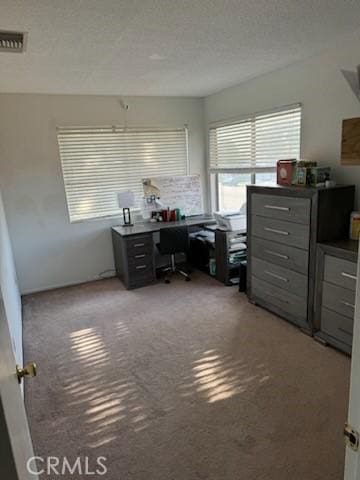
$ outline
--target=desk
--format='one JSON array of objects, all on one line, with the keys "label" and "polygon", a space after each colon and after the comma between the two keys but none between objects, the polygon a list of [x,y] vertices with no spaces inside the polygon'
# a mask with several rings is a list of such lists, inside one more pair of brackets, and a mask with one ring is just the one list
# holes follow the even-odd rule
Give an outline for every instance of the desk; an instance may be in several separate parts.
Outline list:
[{"label": "desk", "polygon": [[198,216],[189,217],[184,220],[175,222],[159,222],[155,223],[147,222],[139,222],[130,227],[125,227],[121,226],[112,228],[112,237],[116,272],[118,277],[125,285],[127,289],[132,289],[147,285],[156,282],[155,245],[154,234],[158,232],[163,228],[168,228],[182,225],[186,225],[190,227],[196,227],[210,225],[216,223],[212,216],[206,215],[200,215]]}]

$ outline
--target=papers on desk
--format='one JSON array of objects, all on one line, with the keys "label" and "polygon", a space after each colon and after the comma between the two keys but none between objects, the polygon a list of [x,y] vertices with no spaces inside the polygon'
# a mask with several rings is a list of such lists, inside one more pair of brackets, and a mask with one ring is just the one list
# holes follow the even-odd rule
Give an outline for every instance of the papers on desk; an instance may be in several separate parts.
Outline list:
[{"label": "papers on desk", "polygon": [[199,239],[213,246],[215,245],[215,233],[214,231],[206,230],[201,230],[190,234],[189,237]]},{"label": "papers on desk", "polygon": [[204,226],[205,230],[215,231],[218,227],[217,224],[211,224]]},{"label": "papers on desk", "polygon": [[246,243],[247,239],[246,235],[242,235],[240,234],[230,239],[229,252],[233,252],[241,250],[245,250],[248,248],[247,247]]},{"label": "papers on desk", "polygon": [[229,252],[233,252],[241,250],[246,250],[247,248],[246,244],[241,242],[237,242],[235,243],[231,243],[231,245],[229,249]]},{"label": "papers on desk", "polygon": [[[204,229],[199,231],[191,233],[188,237],[199,239],[213,246],[215,245],[215,231]],[[247,249],[246,240],[246,235],[240,235],[230,239],[229,252],[234,253],[232,252],[242,251]]]}]

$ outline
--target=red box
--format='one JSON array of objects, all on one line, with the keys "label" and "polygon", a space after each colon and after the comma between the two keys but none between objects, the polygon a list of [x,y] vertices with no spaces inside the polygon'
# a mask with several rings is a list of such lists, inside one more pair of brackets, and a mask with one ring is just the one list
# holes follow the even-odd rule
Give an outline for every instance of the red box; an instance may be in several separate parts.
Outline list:
[{"label": "red box", "polygon": [[288,160],[279,160],[277,163],[277,184],[282,185],[292,185],[296,166],[296,160],[292,159]]}]

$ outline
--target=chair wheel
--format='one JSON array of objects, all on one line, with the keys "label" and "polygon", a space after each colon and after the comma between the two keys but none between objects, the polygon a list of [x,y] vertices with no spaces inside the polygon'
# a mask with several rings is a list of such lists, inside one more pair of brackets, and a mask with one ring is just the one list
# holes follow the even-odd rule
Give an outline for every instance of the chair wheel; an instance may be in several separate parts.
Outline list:
[{"label": "chair wheel", "polygon": [[191,278],[190,277],[186,277],[185,279],[187,282],[191,281]]},{"label": "chair wheel", "polygon": [[165,279],[165,282],[166,284],[170,284],[170,280],[169,279]]}]

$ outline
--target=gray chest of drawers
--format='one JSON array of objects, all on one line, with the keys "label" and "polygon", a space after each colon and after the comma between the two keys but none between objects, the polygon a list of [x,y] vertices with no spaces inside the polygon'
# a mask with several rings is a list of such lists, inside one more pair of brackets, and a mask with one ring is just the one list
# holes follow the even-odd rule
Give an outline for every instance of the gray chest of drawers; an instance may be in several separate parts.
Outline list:
[{"label": "gray chest of drawers", "polygon": [[355,302],[355,292],[357,276],[358,242],[350,240],[344,240],[336,242],[317,245],[317,271],[314,324],[315,338],[334,346],[347,353],[351,353],[353,333],[353,326]]},{"label": "gray chest of drawers", "polygon": [[313,329],[316,258],[316,243],[347,237],[350,213],[353,209],[354,195],[354,186],[337,186],[333,188],[274,187],[253,185],[247,189],[248,260],[247,291],[250,300],[288,320],[310,333]]},{"label": "gray chest of drawers", "polygon": [[120,235],[113,230],[112,234],[116,271],[117,275],[123,282],[128,289],[136,288],[150,284],[154,282],[156,277],[155,264],[155,256],[153,238],[153,233],[144,233],[128,237]]}]

